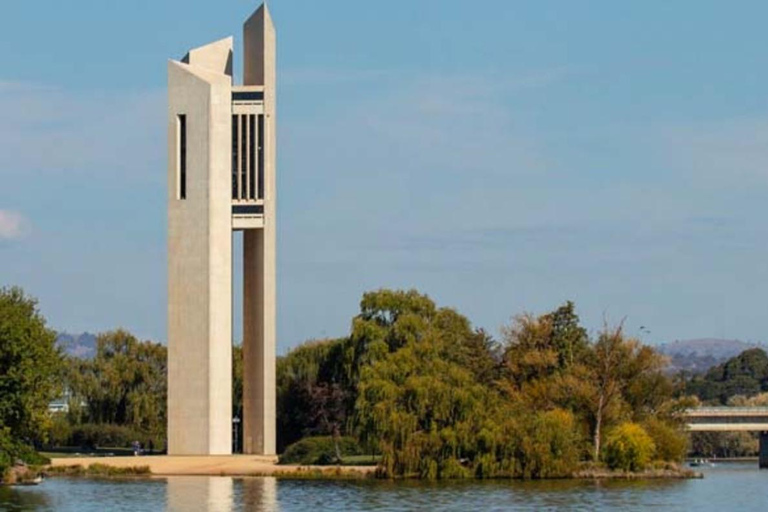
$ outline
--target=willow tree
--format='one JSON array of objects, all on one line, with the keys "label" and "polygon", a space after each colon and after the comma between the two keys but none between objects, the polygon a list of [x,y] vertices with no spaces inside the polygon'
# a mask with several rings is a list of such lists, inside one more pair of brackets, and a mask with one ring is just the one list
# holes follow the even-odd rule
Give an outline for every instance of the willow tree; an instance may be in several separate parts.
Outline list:
[{"label": "willow tree", "polygon": [[583,445],[576,419],[570,411],[557,408],[539,411],[530,409],[524,402],[505,396],[475,377],[470,370],[451,360],[447,355],[448,345],[433,331],[362,370],[357,406],[358,431],[363,440],[378,442],[382,455],[380,470],[387,477],[416,476],[429,479],[467,477],[490,478],[545,478],[569,476],[576,469]]},{"label": "willow tree", "polygon": [[362,370],[356,407],[359,434],[365,443],[378,443],[382,454],[381,468],[388,477],[416,475],[429,479],[463,476],[466,470],[461,463],[464,459],[473,460],[477,451],[476,445],[488,413],[486,388],[475,381],[471,372],[445,358],[445,343],[433,332],[391,353]]},{"label": "willow tree", "polygon": [[415,290],[393,290],[383,289],[364,294],[360,306],[361,311],[353,320],[351,333],[345,348],[344,368],[354,389],[363,368],[409,344],[422,340],[430,333],[439,336],[441,345],[445,347],[444,358],[470,371],[475,378],[483,380],[494,379],[499,367],[496,343],[483,330],[474,330],[469,320],[452,308],[438,307],[430,297]]},{"label": "willow tree", "polygon": [[92,360],[73,360],[68,381],[76,404],[84,401],[85,407],[78,411],[81,416],[80,421],[99,424],[112,424],[130,426],[140,431],[163,437],[166,427],[167,373],[167,347],[150,341],[140,341],[129,332],[120,329],[99,334],[97,338],[97,352]]}]

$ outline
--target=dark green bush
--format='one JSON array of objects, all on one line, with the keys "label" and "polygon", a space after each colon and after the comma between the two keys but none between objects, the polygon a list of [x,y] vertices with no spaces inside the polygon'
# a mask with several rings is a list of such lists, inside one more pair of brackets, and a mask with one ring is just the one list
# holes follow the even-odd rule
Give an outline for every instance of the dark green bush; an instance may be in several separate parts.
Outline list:
[{"label": "dark green bush", "polygon": [[57,415],[53,420],[48,430],[46,450],[59,451],[63,449],[70,450],[93,450],[103,448],[122,448],[131,449],[133,441],[139,441],[143,449],[148,450],[151,440],[154,452],[160,452],[164,449],[165,443],[164,435],[160,434],[155,435],[124,425],[88,423],[78,424],[69,424],[67,418],[63,415]]},{"label": "dark green bush", "polygon": [[28,465],[43,465],[50,464],[50,459],[40,454],[31,446],[23,444],[17,444],[13,456],[14,460],[19,459]]},{"label": "dark green bush", "polygon": [[0,482],[2,482],[5,472],[13,464],[13,453],[15,450],[15,444],[12,440],[10,434],[10,430],[6,428],[0,428]]},{"label": "dark green bush", "polygon": [[69,438],[65,444],[71,446],[76,446],[84,448],[92,449],[100,447],[130,447],[132,442],[137,441],[141,442],[142,446],[146,447],[150,437],[134,430],[127,426],[108,424],[84,424],[72,427]]},{"label": "dark green bush", "polygon": [[47,441],[50,446],[65,446],[69,444],[72,434],[73,427],[65,413],[57,413],[53,415],[47,431]]},{"label": "dark green bush", "polygon": [[[322,436],[320,437],[308,437],[300,440],[288,446],[279,459],[280,464],[323,465],[332,465],[338,463],[334,439],[332,436]],[[340,437],[338,440],[339,451],[342,457],[363,454],[361,447],[355,439],[350,437]]]}]

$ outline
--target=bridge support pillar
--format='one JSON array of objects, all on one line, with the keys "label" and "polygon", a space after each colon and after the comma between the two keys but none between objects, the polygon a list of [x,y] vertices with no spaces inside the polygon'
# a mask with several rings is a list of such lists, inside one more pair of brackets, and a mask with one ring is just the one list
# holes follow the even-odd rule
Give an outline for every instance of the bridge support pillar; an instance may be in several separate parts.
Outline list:
[{"label": "bridge support pillar", "polygon": [[759,437],[759,469],[768,469],[768,432],[762,430]]}]

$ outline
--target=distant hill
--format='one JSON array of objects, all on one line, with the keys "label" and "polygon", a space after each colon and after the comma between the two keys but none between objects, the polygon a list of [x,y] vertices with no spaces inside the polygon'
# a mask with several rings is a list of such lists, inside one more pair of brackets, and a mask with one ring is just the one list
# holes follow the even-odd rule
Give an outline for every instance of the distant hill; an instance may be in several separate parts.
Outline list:
[{"label": "distant hill", "polygon": [[757,347],[766,350],[768,348],[765,344],[745,342],[738,340],[731,340],[711,338],[702,338],[704,339],[679,340],[659,345],[655,348],[671,359],[669,370],[674,373],[683,370],[692,373],[702,373],[740,354],[746,350]]},{"label": "distant hill", "polygon": [[60,332],[57,337],[57,345],[61,347],[65,354],[71,356],[85,359],[89,359],[95,356],[96,352],[96,336],[87,332],[79,334],[71,334],[64,332]]}]

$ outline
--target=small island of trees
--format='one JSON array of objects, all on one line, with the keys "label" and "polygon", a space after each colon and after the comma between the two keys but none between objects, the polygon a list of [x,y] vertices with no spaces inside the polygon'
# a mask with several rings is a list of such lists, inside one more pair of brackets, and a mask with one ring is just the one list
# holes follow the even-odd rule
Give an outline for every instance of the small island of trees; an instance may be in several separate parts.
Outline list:
[{"label": "small island of trees", "polygon": [[[310,341],[290,351],[277,361],[278,439],[281,463],[326,464],[374,462],[379,476],[387,478],[564,478],[604,471],[627,472],[676,468],[690,448],[680,413],[699,399],[727,402],[742,390],[741,404],[759,401],[768,387],[768,358],[763,352],[743,355],[744,361],[714,368],[707,375],[690,378],[666,375],[664,357],[623,332],[621,326],[606,326],[592,337],[581,324],[571,301],[544,315],[521,314],[503,329],[498,341],[453,309],[438,306],[427,296],[416,291],[378,290],[364,295],[347,337]],[[139,340],[123,329],[99,334],[93,358],[79,358],[62,354],[34,301],[17,288],[0,289],[0,470],[19,458],[31,463],[43,461],[34,450],[105,450],[128,453],[134,440],[157,453],[164,451],[166,420],[166,348],[162,344]],[[234,347],[233,413],[239,415],[242,407],[242,352]],[[60,396],[68,397],[66,411],[49,413],[47,403]],[[706,450],[707,436],[694,437],[693,450]]]},{"label": "small island of trees", "polygon": [[[497,343],[485,331],[473,329],[467,318],[450,308],[438,308],[430,298],[415,291],[382,290],[365,294],[348,338],[311,342],[295,349],[278,362],[279,445],[286,448],[284,460],[293,460],[293,452],[310,453],[308,436],[325,436],[331,440],[346,439],[345,445],[357,446],[360,453],[379,453],[379,473],[386,477],[454,478],[459,477],[553,478],[570,476],[588,464],[606,464],[612,469],[640,471],[654,462],[680,462],[688,447],[679,414],[688,402],[677,397],[675,384],[664,373],[664,359],[652,349],[624,336],[621,328],[606,328],[591,340],[570,302],[543,316],[520,315],[503,332],[503,339]],[[320,457],[328,458],[327,450],[320,450]]]}]

